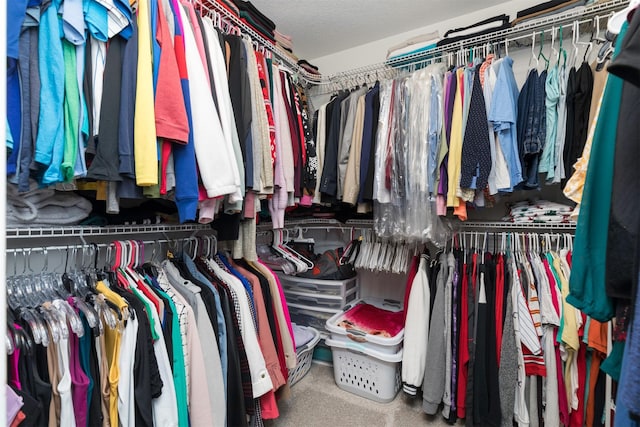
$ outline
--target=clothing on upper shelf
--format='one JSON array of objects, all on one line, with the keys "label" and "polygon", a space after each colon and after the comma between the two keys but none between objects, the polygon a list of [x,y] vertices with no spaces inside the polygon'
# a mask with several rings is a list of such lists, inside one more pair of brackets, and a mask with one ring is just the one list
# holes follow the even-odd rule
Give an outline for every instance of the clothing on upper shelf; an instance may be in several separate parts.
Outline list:
[{"label": "clothing on upper shelf", "polygon": [[18,346],[8,358],[9,385],[19,396],[12,407],[11,420],[23,408],[23,425],[95,426],[99,425],[154,426],[238,426],[261,425],[263,419],[277,418],[279,414],[274,392],[287,387],[288,369],[295,369],[295,344],[285,300],[278,298],[282,290],[274,274],[261,264],[227,258],[223,255],[190,258],[182,254],[158,264],[148,263],[139,268],[117,264],[114,271],[101,273],[94,287],[86,287],[82,274],[66,274],[61,278],[74,293],[66,299],[40,300],[40,306],[61,316],[68,333],[61,333],[62,324],[56,323],[39,330],[23,316],[19,300],[12,300],[10,315],[10,331],[31,341],[32,347]]},{"label": "clothing on upper shelf", "polygon": [[[36,0],[10,10],[17,18],[12,26],[11,55],[8,77],[8,178],[21,193],[28,191],[30,178],[45,186],[62,183],[65,190],[78,189],[94,192],[97,199],[107,201],[107,213],[119,214],[119,199],[165,198],[176,202],[180,222],[197,221],[207,224],[223,214],[255,219],[260,201],[279,191],[283,196],[278,211],[300,202],[303,195],[313,196],[314,147],[310,129],[308,106],[288,70],[276,64],[246,37],[226,33],[216,27],[210,16],[200,16],[193,3],[173,0],[145,0],[138,3],[135,15],[128,3],[88,2],[84,10],[58,1],[44,4]],[[275,25],[248,2],[237,2],[241,16],[273,31]],[[276,164],[278,149],[294,155],[283,164]],[[87,180],[105,181],[105,191],[96,191],[96,185]],[[273,180],[275,172],[278,177],[294,174],[294,181]],[[21,36],[13,40],[14,29]]]}]

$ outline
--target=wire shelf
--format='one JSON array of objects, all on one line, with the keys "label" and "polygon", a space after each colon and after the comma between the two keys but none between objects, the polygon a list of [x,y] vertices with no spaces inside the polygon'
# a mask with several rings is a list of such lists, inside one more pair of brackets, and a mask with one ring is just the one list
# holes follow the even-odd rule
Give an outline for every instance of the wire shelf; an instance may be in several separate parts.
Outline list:
[{"label": "wire shelf", "polygon": [[571,231],[576,229],[576,222],[562,223],[514,223],[503,221],[469,221],[465,222],[457,221],[450,221],[449,224],[453,231],[463,231],[471,229],[477,230],[482,229],[489,230],[493,230],[497,229],[502,230],[528,230],[537,231],[544,230],[555,231],[562,230]]},{"label": "wire shelf", "polygon": [[48,227],[20,228],[13,228],[5,230],[7,239],[36,238],[60,238],[75,237],[98,236],[108,236],[138,234],[159,234],[182,233],[205,231],[213,231],[209,225],[193,224],[187,224],[183,225],[125,225],[98,227],[94,226]]},{"label": "wire shelf", "polygon": [[430,50],[406,55],[379,63],[360,67],[323,77],[319,85],[334,85],[363,75],[381,73],[396,73],[401,69],[418,63],[437,60],[447,53],[488,43],[507,40],[511,41],[530,36],[533,31],[549,31],[554,27],[569,23],[577,19],[588,18],[621,10],[628,5],[629,0],[612,0],[607,2],[600,2],[584,7],[577,7],[565,12],[525,22],[510,28],[456,42]]},{"label": "wire shelf", "polygon": [[209,11],[215,11],[223,15],[235,25],[241,28],[242,33],[249,35],[252,39],[273,53],[279,60],[287,65],[298,77],[303,79],[308,84],[320,84],[323,80],[321,76],[312,74],[308,72],[298,65],[296,61],[292,58],[283,50],[276,46],[274,42],[268,40],[246,24],[237,16],[227,9],[216,0],[198,0],[198,5]]}]

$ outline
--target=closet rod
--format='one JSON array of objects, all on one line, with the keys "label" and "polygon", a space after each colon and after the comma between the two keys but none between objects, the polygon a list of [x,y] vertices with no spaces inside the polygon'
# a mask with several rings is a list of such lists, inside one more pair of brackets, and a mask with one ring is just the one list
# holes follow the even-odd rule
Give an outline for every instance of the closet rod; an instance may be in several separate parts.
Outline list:
[{"label": "closet rod", "polygon": [[240,28],[243,33],[249,35],[251,39],[257,42],[273,53],[278,59],[286,64],[298,77],[303,79],[307,85],[313,85],[318,84],[322,81],[322,77],[310,73],[302,68],[281,49],[276,46],[273,42],[269,41],[257,32],[244,23],[239,18],[224,7],[216,0],[195,0],[198,7],[210,12],[216,12],[222,14],[227,19],[231,20],[233,24]]},{"label": "closet rod", "polygon": [[322,86],[334,84],[339,84],[343,81],[371,74],[397,73],[398,68],[408,67],[413,63],[430,58],[434,60],[442,56],[446,53],[455,52],[459,50],[474,47],[493,42],[530,37],[532,32],[537,32],[541,30],[549,30],[553,27],[569,23],[579,18],[592,19],[596,16],[613,12],[623,9],[630,2],[627,0],[613,0],[606,2],[598,3],[585,7],[579,7],[566,12],[553,15],[521,24],[511,28],[467,39],[459,42],[446,45],[427,51],[419,52],[383,62],[356,68],[324,77],[319,85]]},{"label": "closet rod", "polygon": [[513,223],[501,221],[480,221],[456,222],[450,221],[449,224],[452,232],[463,232],[468,229],[502,229],[507,230],[511,229],[516,230],[563,230],[572,231],[576,229],[576,222],[562,223]]},{"label": "closet rod", "polygon": [[[44,246],[24,248],[15,248],[6,250],[6,254],[12,254],[19,255],[23,254],[28,255],[32,253],[39,253],[69,250],[90,249],[95,247],[100,248],[107,248],[113,244],[113,242],[109,243],[98,243],[94,244],[90,243],[84,244],[62,245],[50,246]],[[140,241],[143,245],[159,244],[164,244],[176,241],[174,240],[161,239],[157,240]],[[189,240],[185,240],[186,243]]]},{"label": "closet rod", "polygon": [[23,228],[14,228],[5,230],[7,239],[38,238],[59,238],[70,237],[93,236],[99,235],[101,236],[124,235],[128,234],[179,233],[203,231],[213,231],[209,225],[193,224],[188,224],[184,225],[135,225],[113,226],[99,227],[95,226],[49,227]]}]

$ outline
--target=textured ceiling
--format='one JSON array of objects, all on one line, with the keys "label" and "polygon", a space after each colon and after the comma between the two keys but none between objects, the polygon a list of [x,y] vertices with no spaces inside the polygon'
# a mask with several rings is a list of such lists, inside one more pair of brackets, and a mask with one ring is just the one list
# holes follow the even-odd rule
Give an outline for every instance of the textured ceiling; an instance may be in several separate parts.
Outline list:
[{"label": "textured ceiling", "polygon": [[275,22],[279,31],[292,36],[295,54],[302,58],[313,59],[397,34],[423,27],[505,2],[505,0],[250,0],[258,9]]}]

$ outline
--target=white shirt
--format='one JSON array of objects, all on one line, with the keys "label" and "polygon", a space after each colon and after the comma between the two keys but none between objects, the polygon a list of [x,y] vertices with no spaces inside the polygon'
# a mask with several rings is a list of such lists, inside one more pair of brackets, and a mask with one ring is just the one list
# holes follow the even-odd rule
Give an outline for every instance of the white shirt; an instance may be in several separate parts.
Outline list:
[{"label": "white shirt", "polygon": [[217,276],[235,291],[240,307],[239,319],[241,336],[245,347],[252,381],[253,397],[258,398],[273,389],[273,385],[267,369],[265,360],[259,345],[257,334],[245,288],[239,280],[225,271],[213,261],[209,260],[207,262]]},{"label": "white shirt", "polygon": [[[233,195],[237,193],[240,183],[238,167],[232,147],[227,144],[213,99],[196,43],[193,31],[190,25],[184,25],[185,57],[189,74],[189,84],[192,119],[192,132],[199,174],[209,199],[229,194]],[[188,23],[190,22],[183,7],[178,7],[183,22]],[[238,200],[230,200],[234,203]]]},{"label": "white shirt", "polygon": [[[178,426],[177,398],[171,365],[168,355],[158,313],[153,308],[151,315],[153,320],[152,324],[155,334],[159,338],[153,342],[153,346],[161,379],[163,384],[162,393],[159,397],[152,400],[154,426],[161,427],[174,427]],[[153,303],[143,294],[140,292],[139,297],[146,303],[154,307]]]},{"label": "white shirt", "polygon": [[130,317],[127,322],[122,334],[121,344],[118,363],[118,368],[120,374],[118,384],[118,412],[120,425],[125,426],[135,426],[135,405],[134,382],[134,366],[137,336],[139,324],[136,317]]},{"label": "white shirt", "polygon": [[430,310],[430,290],[427,272],[427,261],[426,257],[421,257],[417,273],[413,281],[406,311],[407,315],[405,325],[404,346],[402,364],[402,380],[405,392],[415,396],[416,389],[422,385],[425,371],[428,341]]},{"label": "white shirt", "polygon": [[[62,334],[56,346],[58,358],[58,365],[60,372],[60,379],[58,385],[58,391],[61,403],[60,422],[61,427],[75,427],[76,425],[71,389],[72,385],[70,369],[69,349],[69,344],[68,335]],[[60,316],[66,323],[66,317],[63,311],[58,310]],[[73,332],[67,330],[67,334]]]}]

